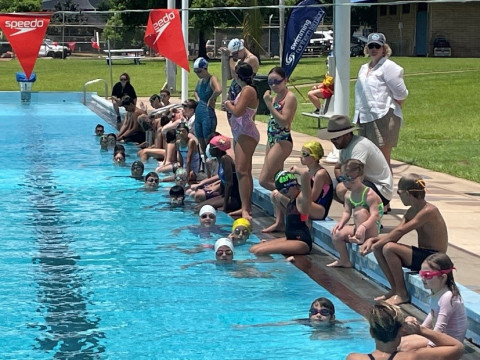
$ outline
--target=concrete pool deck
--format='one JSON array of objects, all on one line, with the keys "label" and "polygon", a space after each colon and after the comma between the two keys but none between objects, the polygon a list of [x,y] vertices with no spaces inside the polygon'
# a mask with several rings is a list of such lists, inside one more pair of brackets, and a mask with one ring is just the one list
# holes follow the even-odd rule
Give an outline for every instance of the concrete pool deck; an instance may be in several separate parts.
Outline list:
[{"label": "concrete pool deck", "polygon": [[[461,291],[468,309],[469,323],[469,331],[466,338],[472,338],[476,344],[480,344],[480,279],[477,274],[480,267],[480,243],[476,238],[476,223],[480,218],[480,184],[393,160],[392,163],[395,187],[402,174],[413,172],[425,178],[427,186],[427,199],[439,208],[447,223],[449,234],[449,247],[447,252],[457,269],[454,275],[457,283],[462,285]],[[319,278],[329,282],[331,277],[344,284],[347,289],[364,290],[357,295],[364,300],[356,306],[354,300],[345,302],[362,314],[373,302],[373,297],[384,292],[380,284],[386,284],[380,271],[375,266],[376,262],[373,256],[364,258],[354,256],[353,261],[357,269],[333,269],[323,266],[335,256],[328,234],[335,221],[316,221],[313,227],[316,246],[311,255],[297,258],[297,266],[314,278]],[[254,231],[258,237],[269,238],[261,233],[263,226],[272,222],[268,196],[269,192],[259,186],[257,181],[255,187],[254,203],[269,215],[262,214],[257,208],[254,214]],[[424,290],[418,275],[406,275],[409,289],[411,291],[414,305],[401,305],[404,310],[422,317],[422,313],[415,306],[424,311],[427,294]],[[332,149],[331,142],[293,131],[293,150],[291,156],[286,160],[284,168],[299,164],[300,151],[303,143],[313,140],[320,141],[327,155]],[[391,202],[392,211],[385,215],[382,220],[383,228],[382,233],[388,232],[400,222],[406,208],[395,194]],[[266,140],[266,124],[256,121],[261,137],[253,158],[253,175],[256,180],[263,165]],[[217,110],[218,125],[216,130],[231,137],[230,128],[224,112]],[[329,212],[330,219],[337,220],[341,217],[342,205],[334,201]],[[412,232],[401,239],[401,243],[416,244],[416,233]],[[333,175],[333,164],[321,163],[329,172]],[[463,359],[479,358],[478,353],[472,353],[473,357],[467,355]],[[312,127],[316,127],[318,121],[312,117]],[[139,98],[146,106],[149,98]],[[355,249],[351,249],[351,255],[355,256]],[[328,288],[327,284],[318,283]]]}]

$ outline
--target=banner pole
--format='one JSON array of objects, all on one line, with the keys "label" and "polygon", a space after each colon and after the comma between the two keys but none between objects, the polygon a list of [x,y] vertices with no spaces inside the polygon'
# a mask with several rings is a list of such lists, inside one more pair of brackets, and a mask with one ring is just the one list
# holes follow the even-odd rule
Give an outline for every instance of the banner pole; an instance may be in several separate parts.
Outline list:
[{"label": "banner pole", "polygon": [[290,85],[298,92],[303,99],[304,102],[308,101],[307,100],[299,90],[296,86],[295,84],[291,83]]},{"label": "banner pole", "polygon": [[108,61],[110,73],[110,81],[111,89],[113,89],[113,79],[112,68],[112,64],[110,48],[110,41],[108,38],[107,42],[108,58],[106,59],[110,59]]}]

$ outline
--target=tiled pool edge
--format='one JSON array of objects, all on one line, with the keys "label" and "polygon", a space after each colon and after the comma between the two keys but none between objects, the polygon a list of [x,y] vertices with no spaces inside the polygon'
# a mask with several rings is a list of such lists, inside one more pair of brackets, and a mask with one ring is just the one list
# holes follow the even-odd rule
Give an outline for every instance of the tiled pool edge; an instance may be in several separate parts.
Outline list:
[{"label": "tiled pool edge", "polygon": [[[468,328],[466,336],[469,339],[475,344],[480,344],[480,295],[457,283],[466,307],[468,322]],[[370,279],[388,288],[388,283],[381,270],[373,254],[370,254],[364,257],[359,255],[358,251],[358,245],[352,245],[347,248],[349,248],[350,258],[355,269]],[[411,303],[426,313],[430,309],[429,302],[429,292],[424,288],[420,278],[417,274],[412,274],[404,269],[404,272],[407,288],[410,293],[412,298]],[[315,244],[328,253],[338,258],[338,254],[333,245],[330,235],[330,231],[336,222],[330,219],[323,221],[313,221],[312,232]],[[253,203],[271,216],[274,216],[273,206],[270,200],[270,192],[260,186],[257,179],[254,179],[254,190],[252,198]]]}]

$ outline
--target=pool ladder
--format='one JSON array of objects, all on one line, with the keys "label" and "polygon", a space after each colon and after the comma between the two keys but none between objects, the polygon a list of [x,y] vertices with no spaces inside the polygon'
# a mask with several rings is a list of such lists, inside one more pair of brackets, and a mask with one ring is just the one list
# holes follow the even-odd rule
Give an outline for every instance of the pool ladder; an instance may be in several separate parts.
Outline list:
[{"label": "pool ladder", "polygon": [[102,82],[104,83],[105,91],[105,99],[109,98],[108,97],[108,85],[106,80],[102,79],[93,79],[95,80],[91,80],[85,83],[83,87],[83,104],[86,105],[86,87],[91,84],[97,83],[98,82]]}]

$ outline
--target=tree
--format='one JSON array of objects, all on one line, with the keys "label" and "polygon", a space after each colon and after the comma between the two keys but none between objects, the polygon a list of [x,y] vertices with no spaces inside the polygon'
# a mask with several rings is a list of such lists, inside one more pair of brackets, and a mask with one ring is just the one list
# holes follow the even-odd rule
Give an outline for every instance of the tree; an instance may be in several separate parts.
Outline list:
[{"label": "tree", "polygon": [[42,0],[0,0],[0,12],[31,12],[40,11],[42,8],[41,3],[42,5]]}]

